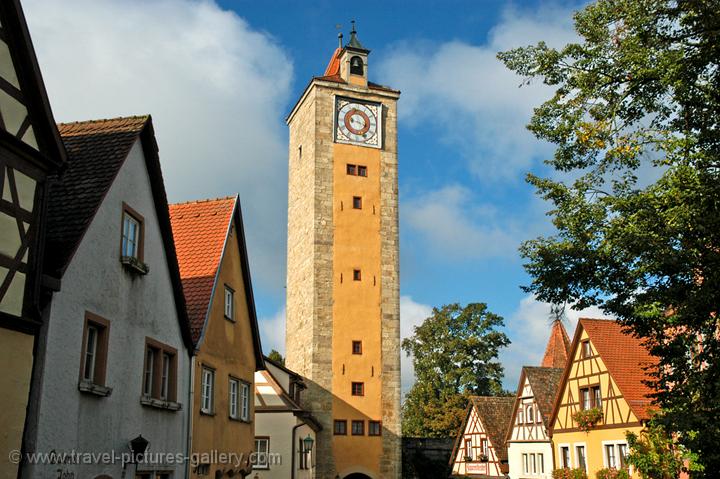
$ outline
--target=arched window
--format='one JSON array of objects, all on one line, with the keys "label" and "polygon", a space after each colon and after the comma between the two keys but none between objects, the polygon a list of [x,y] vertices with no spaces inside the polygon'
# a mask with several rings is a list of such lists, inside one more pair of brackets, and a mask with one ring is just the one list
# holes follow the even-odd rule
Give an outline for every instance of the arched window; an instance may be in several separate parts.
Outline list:
[{"label": "arched window", "polygon": [[364,70],[363,61],[361,57],[357,56],[353,56],[350,60],[350,73],[357,75],[364,75]]}]

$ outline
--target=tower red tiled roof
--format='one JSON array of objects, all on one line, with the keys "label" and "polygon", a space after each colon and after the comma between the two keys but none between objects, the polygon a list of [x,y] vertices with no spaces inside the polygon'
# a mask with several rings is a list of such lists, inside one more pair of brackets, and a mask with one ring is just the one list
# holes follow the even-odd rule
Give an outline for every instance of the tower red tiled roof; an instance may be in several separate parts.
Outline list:
[{"label": "tower red tiled roof", "polygon": [[592,343],[632,411],[641,420],[649,419],[649,413],[652,408],[652,400],[649,396],[653,390],[643,382],[651,379],[644,368],[657,366],[657,358],[651,355],[638,338],[629,333],[623,332],[622,326],[617,321],[597,319],[581,318],[579,324],[587,333]]},{"label": "tower red tiled roof", "polygon": [[213,288],[236,203],[238,197],[228,197],[211,200],[195,201],[169,205],[172,227],[182,283],[189,317],[193,343],[197,345],[203,329],[212,295]]},{"label": "tower red tiled roof", "polygon": [[564,368],[568,361],[571,343],[565,328],[560,320],[553,321],[550,337],[547,344],[541,367],[550,368]]},{"label": "tower red tiled roof", "polygon": [[338,75],[340,72],[340,55],[343,49],[339,48],[336,48],[325,71],[324,76],[329,76]]}]

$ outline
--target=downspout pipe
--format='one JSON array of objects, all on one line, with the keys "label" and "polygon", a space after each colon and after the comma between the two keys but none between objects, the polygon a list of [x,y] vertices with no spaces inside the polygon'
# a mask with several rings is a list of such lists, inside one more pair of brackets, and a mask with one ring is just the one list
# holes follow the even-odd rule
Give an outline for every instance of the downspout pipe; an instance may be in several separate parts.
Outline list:
[{"label": "downspout pipe", "polygon": [[193,433],[194,389],[194,382],[196,362],[196,354],[190,354],[190,371],[189,376],[190,386],[188,390],[188,405],[187,409],[188,413],[188,426],[186,446],[187,448],[187,457],[190,458],[186,463],[185,474],[185,479],[190,479],[192,464],[192,439]]},{"label": "downspout pipe", "polygon": [[298,428],[305,424],[302,422],[294,426],[292,430],[291,445],[291,479],[296,479],[296,470],[295,465],[296,459],[294,447],[295,447],[296,432]]}]

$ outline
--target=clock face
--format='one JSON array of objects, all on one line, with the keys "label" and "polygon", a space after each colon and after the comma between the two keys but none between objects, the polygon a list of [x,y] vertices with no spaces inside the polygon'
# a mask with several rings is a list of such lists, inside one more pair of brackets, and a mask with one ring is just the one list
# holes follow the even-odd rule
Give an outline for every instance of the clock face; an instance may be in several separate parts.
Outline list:
[{"label": "clock face", "polygon": [[336,104],[336,142],[355,144],[379,148],[381,146],[380,135],[381,130],[379,121],[381,109],[381,104],[354,101],[354,100],[338,98]]}]

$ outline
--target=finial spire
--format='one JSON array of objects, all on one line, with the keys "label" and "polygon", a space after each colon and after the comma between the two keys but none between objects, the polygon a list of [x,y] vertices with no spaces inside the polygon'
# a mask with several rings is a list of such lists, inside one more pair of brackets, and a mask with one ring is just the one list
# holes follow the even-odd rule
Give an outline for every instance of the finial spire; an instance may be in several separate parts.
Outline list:
[{"label": "finial spire", "polygon": [[341,49],[342,49],[343,45],[342,46],[343,40],[343,35],[341,31],[339,34],[338,32],[338,48]]},{"label": "finial spire", "polygon": [[361,44],[357,38],[357,33],[355,24],[355,20],[352,20],[351,23],[352,24],[351,37],[349,42],[347,46],[348,47],[361,50],[366,50],[364,46]]}]

